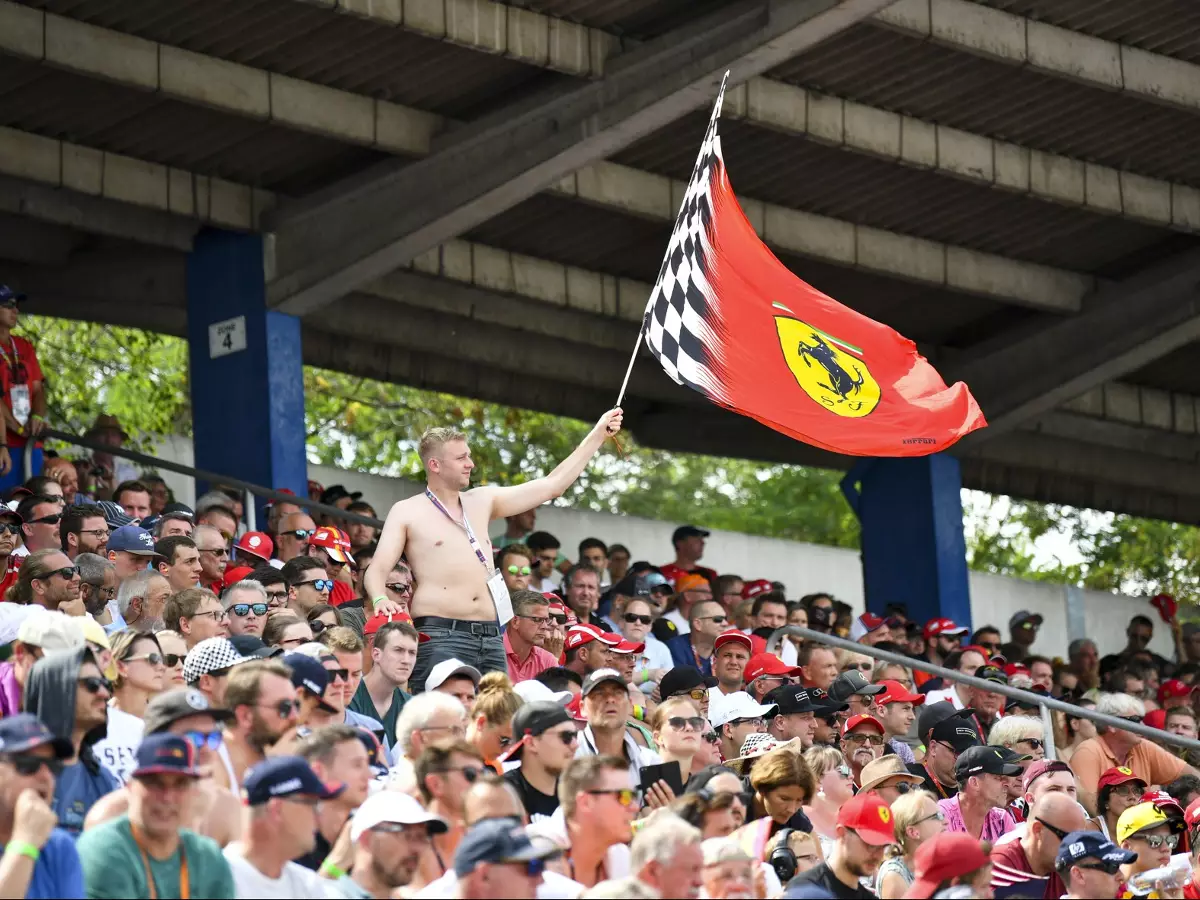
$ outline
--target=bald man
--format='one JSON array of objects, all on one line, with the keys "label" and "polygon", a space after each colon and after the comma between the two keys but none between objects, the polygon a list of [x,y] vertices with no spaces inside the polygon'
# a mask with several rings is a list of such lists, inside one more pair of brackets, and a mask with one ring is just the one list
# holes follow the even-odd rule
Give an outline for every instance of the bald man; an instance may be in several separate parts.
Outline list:
[{"label": "bald man", "polygon": [[1034,802],[1029,814],[1025,835],[1020,840],[996,846],[991,855],[993,866],[991,886],[998,893],[1031,897],[1060,898],[1066,893],[1066,887],[1055,868],[1055,861],[1061,842],[1061,836],[1073,831],[1091,828],[1080,804],[1066,792],[1045,793]]}]

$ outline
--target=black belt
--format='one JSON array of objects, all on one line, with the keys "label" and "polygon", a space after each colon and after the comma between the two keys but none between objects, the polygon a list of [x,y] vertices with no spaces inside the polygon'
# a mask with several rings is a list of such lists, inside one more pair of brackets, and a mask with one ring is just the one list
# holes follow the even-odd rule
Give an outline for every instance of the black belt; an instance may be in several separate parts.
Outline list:
[{"label": "black belt", "polygon": [[495,622],[488,622],[460,620],[434,616],[421,616],[413,619],[413,626],[419,630],[425,627],[439,628],[468,633],[481,636],[496,637],[500,636],[500,626]]}]

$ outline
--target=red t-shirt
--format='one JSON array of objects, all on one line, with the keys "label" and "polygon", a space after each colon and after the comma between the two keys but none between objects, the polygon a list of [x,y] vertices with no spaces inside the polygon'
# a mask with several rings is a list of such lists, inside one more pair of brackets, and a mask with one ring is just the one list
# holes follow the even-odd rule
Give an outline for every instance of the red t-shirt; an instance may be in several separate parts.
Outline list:
[{"label": "red t-shirt", "polygon": [[[0,344],[0,386],[3,392],[3,401],[11,411],[12,407],[10,389],[13,384],[25,384],[29,386],[32,401],[33,384],[45,380],[34,348],[31,342],[22,337],[13,335],[7,345]],[[27,440],[9,430],[7,440],[8,447],[23,447]]]},{"label": "red t-shirt", "polygon": [[355,599],[353,587],[339,580],[334,580],[330,595],[330,604],[336,607]]},{"label": "red t-shirt", "polygon": [[1187,900],[1200,900],[1200,890],[1193,879],[1188,881],[1182,889],[1184,898]]}]

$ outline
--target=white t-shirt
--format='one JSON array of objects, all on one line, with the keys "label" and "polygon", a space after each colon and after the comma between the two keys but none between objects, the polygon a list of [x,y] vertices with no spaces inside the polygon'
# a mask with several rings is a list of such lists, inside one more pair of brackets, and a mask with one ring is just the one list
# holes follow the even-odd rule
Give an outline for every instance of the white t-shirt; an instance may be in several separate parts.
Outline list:
[{"label": "white t-shirt", "polygon": [[109,705],[108,710],[107,734],[104,740],[97,742],[92,748],[99,762],[123,784],[128,782],[129,777],[136,767],[136,753],[144,735],[144,723],[142,719]]},{"label": "white t-shirt", "polygon": [[261,898],[268,900],[287,900],[291,898],[336,898],[345,896],[336,888],[334,881],[323,878],[316,873],[294,862],[285,862],[280,878],[276,879],[269,878],[247,861],[242,854],[241,843],[233,843],[223,850],[233,875],[237,897],[246,900]]},{"label": "white t-shirt", "polygon": [[927,692],[925,702],[926,705],[938,702],[947,701],[953,704],[956,709],[960,710],[965,708],[965,705],[954,686],[946,689]]},{"label": "white t-shirt", "polygon": [[676,625],[679,634],[686,634],[690,633],[690,625],[683,615],[676,609],[672,609],[664,614],[663,618],[671,621]]},{"label": "white t-shirt", "polygon": [[[555,872],[547,870],[543,874],[543,879],[536,889],[536,897],[540,900],[576,900],[585,889],[583,885]],[[416,900],[440,900],[444,898],[456,896],[457,880],[455,872],[451,869],[412,896]]]}]

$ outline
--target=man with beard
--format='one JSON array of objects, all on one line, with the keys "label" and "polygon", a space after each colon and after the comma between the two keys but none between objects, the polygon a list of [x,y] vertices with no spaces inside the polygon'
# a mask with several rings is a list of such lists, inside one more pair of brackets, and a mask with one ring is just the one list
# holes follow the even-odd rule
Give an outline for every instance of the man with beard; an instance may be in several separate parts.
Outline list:
[{"label": "man with beard", "polygon": [[116,608],[113,604],[116,594],[117,583],[114,564],[103,557],[92,553],[79,553],[73,561],[80,571],[80,598],[86,612],[90,615],[109,632],[123,627],[124,623],[111,615]]},{"label": "man with beard", "polygon": [[116,600],[118,611],[126,627],[144,633],[153,633],[164,629],[163,616],[166,601],[172,591],[167,580],[159,574],[148,569],[140,572],[124,580],[117,589]]},{"label": "man with beard", "polygon": [[85,612],[80,597],[80,581],[78,568],[58,549],[36,551],[25,558],[16,582],[5,599],[25,605],[36,605],[52,611],[60,611],[73,616],[81,616]]},{"label": "man with beard", "polygon": [[[926,623],[923,630],[923,636],[926,649],[923,659],[936,665],[954,668],[946,663],[948,656],[960,647],[964,637],[969,633],[970,629],[955,624],[950,618],[936,618]],[[915,685],[920,686],[933,677],[925,673],[914,671]]]},{"label": "man with beard", "polygon": [[883,751],[885,730],[883,724],[870,715],[857,715],[848,719],[842,731],[842,744],[843,754],[851,768],[854,784],[861,784],[861,772],[864,767],[882,755]]},{"label": "man with beard", "polygon": [[274,898],[316,898],[328,896],[329,883],[313,872],[291,860],[314,849],[318,803],[335,800],[342,792],[341,786],[327,786],[304,759],[294,756],[279,756],[262,762],[247,772],[245,784],[246,823],[242,841],[226,848],[224,855],[231,869],[239,897]]},{"label": "man with beard", "polygon": [[225,687],[225,706],[234,716],[226,723],[220,756],[222,765],[215,768],[214,777],[218,783],[237,793],[247,770],[264,759],[267,748],[277,743],[294,724],[296,719],[295,692],[289,668],[275,660],[256,660],[236,666],[229,675]]},{"label": "man with beard", "polygon": [[423,855],[429,850],[433,836],[446,833],[448,826],[445,820],[424,810],[414,798],[397,791],[383,791],[368,799],[356,812],[351,827],[350,838],[354,848],[354,863],[348,878],[360,895],[375,898],[391,898],[396,890],[411,883]]},{"label": "man with beard", "polygon": [[852,900],[856,898],[875,898],[874,894],[862,886],[861,879],[873,877],[883,860],[886,848],[896,842],[892,813],[877,793],[869,791],[857,795],[841,807],[838,813],[834,847],[824,862],[796,876],[789,884],[789,890],[783,896],[788,897],[792,889],[812,885],[824,890],[827,896]]}]

